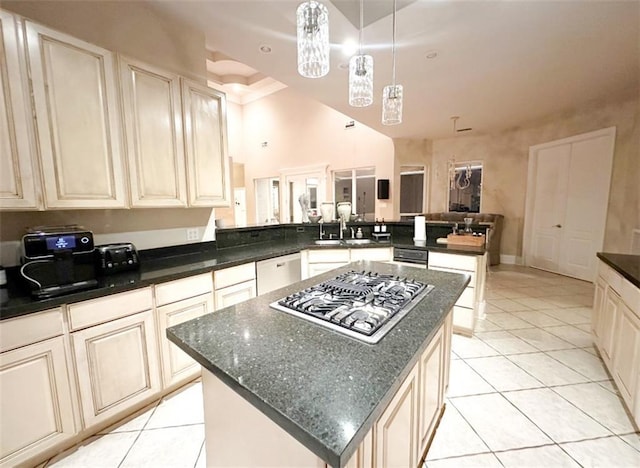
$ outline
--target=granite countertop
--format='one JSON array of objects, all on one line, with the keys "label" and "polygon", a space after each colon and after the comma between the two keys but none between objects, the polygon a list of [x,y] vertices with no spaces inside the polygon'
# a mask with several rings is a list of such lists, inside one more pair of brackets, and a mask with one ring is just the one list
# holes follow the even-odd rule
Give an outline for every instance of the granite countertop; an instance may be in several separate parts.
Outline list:
[{"label": "granite countertop", "polygon": [[599,252],[596,256],[612,268],[637,287],[640,288],[640,255],[621,254],[613,253]]},{"label": "granite countertop", "polygon": [[422,246],[416,246],[411,238],[398,237],[390,242],[374,242],[364,245],[318,246],[308,240],[290,241],[274,241],[243,245],[239,247],[198,251],[187,253],[181,247],[179,255],[169,255],[151,260],[142,260],[140,270],[99,277],[97,287],[52,298],[39,300],[33,299],[22,287],[16,272],[9,279],[9,301],[0,305],[0,320],[6,319],[49,309],[65,304],[88,300],[164,282],[234,266],[249,262],[258,261],[298,252],[307,249],[364,248],[389,247],[393,246],[470,255],[482,255],[485,251],[483,247],[449,246],[437,244]]},{"label": "granite countertop", "polygon": [[[358,262],[167,329],[167,337],[290,434],[331,466],[343,467],[387,405],[411,370],[469,281],[469,276],[383,263]],[[384,274],[401,275],[434,285],[435,289],[420,302],[377,344],[371,345],[335,332],[316,324],[269,307],[270,303],[299,290],[321,282],[350,269],[375,271]]]}]

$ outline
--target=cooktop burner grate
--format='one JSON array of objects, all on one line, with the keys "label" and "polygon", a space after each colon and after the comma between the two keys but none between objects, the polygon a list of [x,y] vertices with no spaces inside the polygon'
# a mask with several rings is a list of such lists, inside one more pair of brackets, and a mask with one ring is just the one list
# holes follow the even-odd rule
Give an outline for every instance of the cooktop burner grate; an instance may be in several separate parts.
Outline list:
[{"label": "cooktop burner grate", "polygon": [[312,321],[337,331],[370,343],[377,343],[421,299],[435,287],[417,281],[397,276],[366,272],[349,271],[336,277],[293,294],[271,304],[272,307]]}]

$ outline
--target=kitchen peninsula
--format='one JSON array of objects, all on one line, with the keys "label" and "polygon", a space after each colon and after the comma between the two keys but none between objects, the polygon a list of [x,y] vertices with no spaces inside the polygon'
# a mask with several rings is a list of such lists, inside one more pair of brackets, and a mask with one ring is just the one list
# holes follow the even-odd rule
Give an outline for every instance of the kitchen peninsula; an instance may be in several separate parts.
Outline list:
[{"label": "kitchen peninsula", "polygon": [[[207,466],[322,466],[326,463],[337,468],[348,466],[416,466],[425,454],[444,407],[444,392],[448,379],[451,332],[451,309],[469,281],[469,276],[373,262],[357,262],[341,268],[167,329],[168,338],[203,366]],[[435,286],[378,344],[371,345],[269,307],[271,302],[350,270],[362,270],[405,277]]]}]

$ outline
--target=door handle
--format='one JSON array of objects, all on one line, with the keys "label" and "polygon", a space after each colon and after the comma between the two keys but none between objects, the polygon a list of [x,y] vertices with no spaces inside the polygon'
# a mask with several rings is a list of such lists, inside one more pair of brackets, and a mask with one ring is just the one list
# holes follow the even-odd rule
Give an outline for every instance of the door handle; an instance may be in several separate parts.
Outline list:
[{"label": "door handle", "polygon": [[561,226],[563,225],[557,224],[555,225],[554,226],[554,227],[559,228],[563,227]]},{"label": "door handle", "polygon": [[281,267],[285,265],[284,261],[283,263],[277,263],[276,266],[277,268]]}]

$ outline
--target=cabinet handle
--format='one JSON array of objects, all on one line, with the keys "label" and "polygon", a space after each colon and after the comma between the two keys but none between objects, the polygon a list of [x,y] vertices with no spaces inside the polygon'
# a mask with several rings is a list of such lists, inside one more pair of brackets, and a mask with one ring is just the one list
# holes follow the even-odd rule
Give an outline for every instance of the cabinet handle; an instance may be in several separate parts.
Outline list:
[{"label": "cabinet handle", "polygon": [[281,267],[285,265],[284,261],[283,263],[277,263],[276,266],[277,268]]},{"label": "cabinet handle", "polygon": [[555,225],[554,226],[554,227],[559,228],[563,227],[562,226],[561,224],[557,224]]}]

